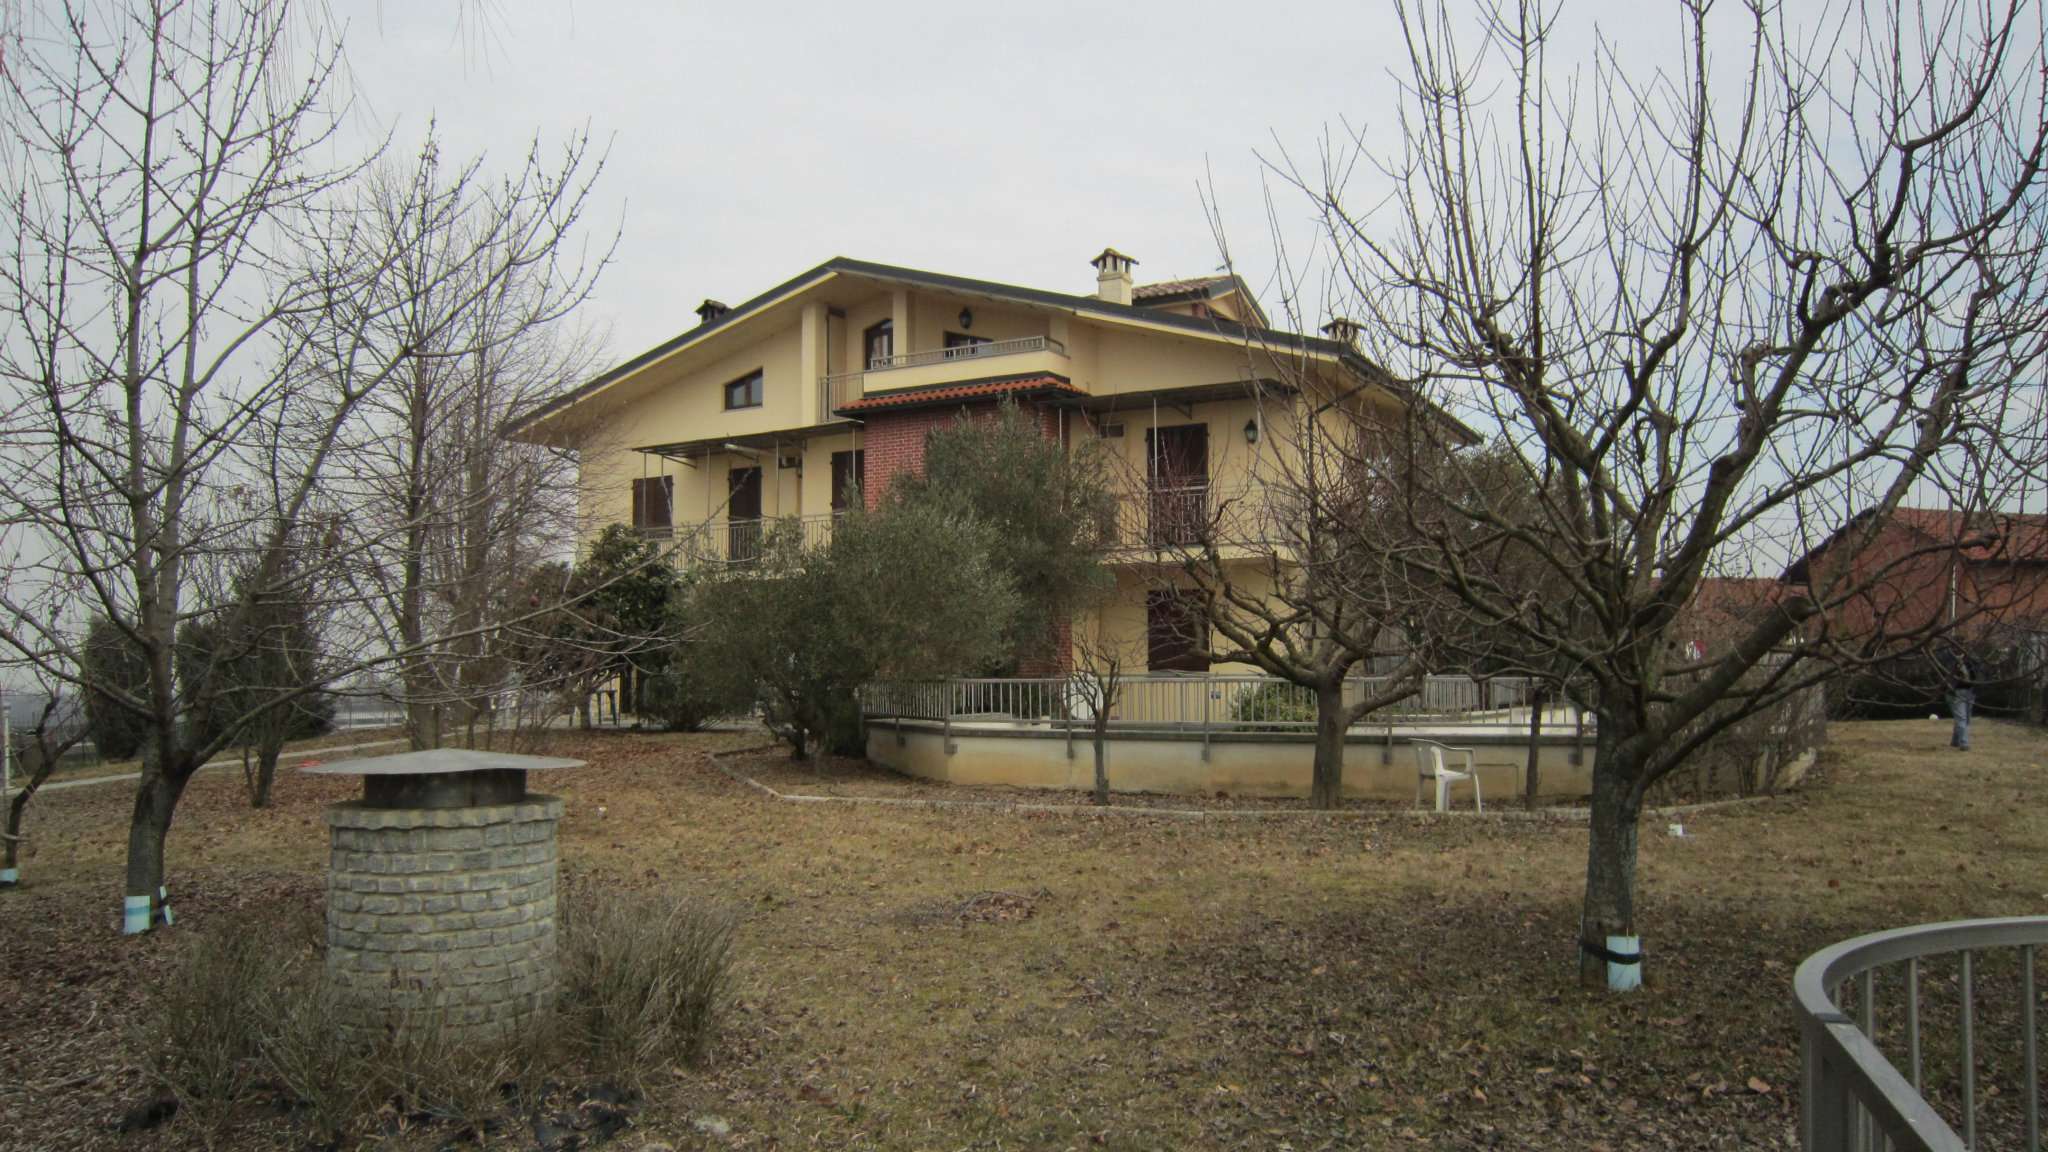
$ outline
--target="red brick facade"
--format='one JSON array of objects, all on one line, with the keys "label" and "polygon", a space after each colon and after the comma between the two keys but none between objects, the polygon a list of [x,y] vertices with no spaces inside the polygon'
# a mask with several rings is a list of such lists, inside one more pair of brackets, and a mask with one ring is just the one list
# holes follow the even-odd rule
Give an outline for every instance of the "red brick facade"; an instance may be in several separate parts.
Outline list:
[{"label": "red brick facade", "polygon": [[[998,413],[997,402],[991,402],[903,411],[875,411],[865,418],[861,435],[864,452],[862,486],[865,505],[869,511],[876,509],[890,485],[900,475],[922,475],[926,443],[931,432],[962,419],[991,419]],[[1050,441],[1059,435],[1059,413],[1054,409],[1026,401],[1020,406],[1037,420],[1043,435]]]}]

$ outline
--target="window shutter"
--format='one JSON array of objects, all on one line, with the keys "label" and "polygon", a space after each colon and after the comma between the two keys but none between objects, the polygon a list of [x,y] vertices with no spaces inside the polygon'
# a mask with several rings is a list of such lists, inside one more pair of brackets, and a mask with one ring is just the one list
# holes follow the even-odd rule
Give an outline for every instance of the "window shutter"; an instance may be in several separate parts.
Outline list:
[{"label": "window shutter", "polygon": [[632,500],[631,523],[634,528],[642,528],[646,526],[644,503],[645,480],[635,479],[631,483]]}]

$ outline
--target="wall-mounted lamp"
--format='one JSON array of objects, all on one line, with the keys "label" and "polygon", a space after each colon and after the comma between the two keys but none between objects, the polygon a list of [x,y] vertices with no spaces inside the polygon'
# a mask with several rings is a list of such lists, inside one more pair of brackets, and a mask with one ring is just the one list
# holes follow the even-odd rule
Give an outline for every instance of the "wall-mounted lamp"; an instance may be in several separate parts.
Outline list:
[{"label": "wall-mounted lamp", "polygon": [[1256,418],[1247,420],[1243,432],[1247,444],[1255,445],[1260,439],[1260,428]]},{"label": "wall-mounted lamp", "polygon": [[963,330],[971,329],[973,319],[973,315],[970,309],[963,307],[958,316],[959,327]]}]

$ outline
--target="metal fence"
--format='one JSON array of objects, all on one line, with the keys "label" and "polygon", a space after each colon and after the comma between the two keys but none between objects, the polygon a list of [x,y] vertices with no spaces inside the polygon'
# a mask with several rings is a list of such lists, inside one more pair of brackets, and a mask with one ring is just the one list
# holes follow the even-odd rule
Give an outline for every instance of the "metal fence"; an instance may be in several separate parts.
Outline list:
[{"label": "metal fence", "polygon": [[826,513],[815,515],[713,520],[684,525],[671,529],[641,529],[642,534],[670,549],[673,562],[679,569],[706,566],[743,566],[759,559],[771,534],[780,531],[796,533],[805,549],[828,546],[840,514]]},{"label": "metal fence", "polygon": [[[2036,953],[2048,940],[2048,917],[2019,917],[1933,924],[1875,933],[1830,946],[1806,960],[1794,976],[1794,995],[1802,1036],[1802,1143],[1807,1152],[1962,1152],[1984,1146],[2041,1149]],[[1886,1054],[1887,1046],[1906,1061],[1903,1073]]]},{"label": "metal fence", "polygon": [[[1122,678],[1109,711],[1110,726],[1118,730],[1313,731],[1317,702],[1313,691],[1282,679],[1261,676],[1144,674]],[[1094,695],[1085,681],[1072,677],[1044,678],[993,678],[871,683],[862,691],[863,714],[876,719],[954,720],[1058,726],[1094,721]],[[1372,726],[1425,723],[1526,728],[1530,722],[1530,683],[1527,677],[1429,676],[1410,696],[1372,713],[1363,723]],[[1391,681],[1385,677],[1352,677],[1343,684],[1343,699],[1353,705],[1385,691]],[[1569,707],[1552,704],[1545,709],[1545,728],[1573,725],[1579,718]]]},{"label": "metal fence", "polygon": [[1111,548],[1122,550],[1167,550],[1196,548],[1211,543],[1224,548],[1269,547],[1288,543],[1280,523],[1283,513],[1271,490],[1261,484],[1242,485],[1229,489],[1206,482],[1170,486],[1157,484],[1117,495]]},{"label": "metal fence", "polygon": [[1010,355],[1035,352],[1052,352],[1062,356],[1068,354],[1065,345],[1056,339],[1045,336],[1033,336],[1005,340],[981,342],[875,358],[864,369],[821,376],[818,380],[820,419],[825,418],[844,405],[863,396],[865,377],[871,373],[933,364],[985,360]]}]

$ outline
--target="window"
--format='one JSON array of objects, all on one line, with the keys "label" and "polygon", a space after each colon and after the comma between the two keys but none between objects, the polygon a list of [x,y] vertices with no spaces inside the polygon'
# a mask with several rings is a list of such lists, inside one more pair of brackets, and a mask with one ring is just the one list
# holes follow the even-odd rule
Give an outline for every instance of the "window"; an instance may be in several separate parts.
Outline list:
[{"label": "window", "polygon": [[1210,664],[1200,650],[1206,647],[1207,626],[1202,603],[1198,594],[1188,590],[1160,590],[1147,593],[1147,638],[1149,671],[1208,672]]},{"label": "window", "polygon": [[991,342],[989,338],[949,331],[944,334],[944,347],[948,359],[972,356],[976,355],[978,347]]},{"label": "window", "polygon": [[867,328],[863,335],[863,365],[869,369],[879,367],[893,355],[893,321],[885,319]]},{"label": "window", "polygon": [[730,410],[758,407],[763,404],[763,373],[758,369],[746,376],[728,383],[725,387],[725,409]]},{"label": "window", "polygon": [[673,477],[662,476],[636,479],[632,483],[632,523],[634,528],[641,531],[665,533],[672,528],[672,499]]},{"label": "window", "polygon": [[831,508],[836,514],[850,509],[858,496],[864,476],[864,450],[833,452],[831,458]]}]

